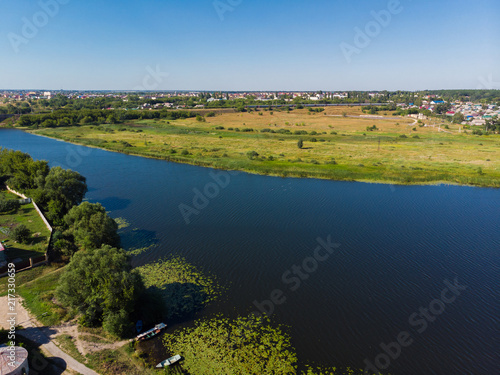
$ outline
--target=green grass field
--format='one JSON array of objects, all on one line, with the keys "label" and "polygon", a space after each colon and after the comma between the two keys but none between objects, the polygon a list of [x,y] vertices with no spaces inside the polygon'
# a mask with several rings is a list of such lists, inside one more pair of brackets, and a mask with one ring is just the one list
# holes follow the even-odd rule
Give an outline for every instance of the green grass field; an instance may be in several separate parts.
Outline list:
[{"label": "green grass field", "polygon": [[[45,254],[50,236],[50,232],[45,225],[34,207],[32,203],[21,206],[16,212],[12,212],[0,214],[0,241],[5,241],[6,250],[6,254],[9,261],[20,259],[24,260],[33,257],[37,257]],[[16,243],[11,236],[11,231],[20,224],[26,225],[32,233],[32,236],[28,243]],[[15,195],[5,190],[0,192],[0,196],[6,199],[21,199]]]},{"label": "green grass field", "polygon": [[[322,113],[309,113],[306,109],[289,112],[264,111],[248,113],[226,113],[206,118],[206,123],[191,119],[170,121],[164,120],[142,120],[125,124],[75,127],[37,130],[33,133],[125,153],[223,169],[231,169],[269,175],[408,184],[445,183],[500,187],[500,135],[477,136],[460,132],[459,126],[450,124],[446,131],[439,131],[435,120],[436,127],[419,126],[413,119],[387,115],[383,119],[365,117],[359,108],[328,108]],[[305,144],[301,150],[297,145],[300,138]],[[248,152],[255,152],[259,156],[249,157]],[[374,125],[376,130],[366,130]],[[434,120],[427,120],[430,126]]]},{"label": "green grass field", "polygon": [[45,325],[50,326],[58,324],[73,317],[69,311],[54,302],[54,296],[58,281],[64,268],[47,267],[45,272],[34,280],[23,283],[18,283],[17,292],[24,300],[25,306],[37,319]]}]

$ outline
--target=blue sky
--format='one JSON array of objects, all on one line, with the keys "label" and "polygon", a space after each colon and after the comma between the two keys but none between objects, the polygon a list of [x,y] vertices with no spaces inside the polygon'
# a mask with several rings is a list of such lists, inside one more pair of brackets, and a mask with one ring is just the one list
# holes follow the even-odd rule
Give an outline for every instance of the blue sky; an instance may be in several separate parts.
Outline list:
[{"label": "blue sky", "polygon": [[[439,1],[415,0],[300,0],[219,0],[219,13],[211,0],[157,1],[36,0],[0,0],[0,89],[106,89],[123,90],[141,87],[165,90],[415,90],[422,89],[500,87],[500,2],[496,0],[443,0]],[[373,12],[390,13],[390,20],[382,25],[373,16]],[[360,43],[355,42],[356,30],[371,34]],[[340,46],[352,52],[348,59]],[[151,70],[161,73],[151,77]]]}]

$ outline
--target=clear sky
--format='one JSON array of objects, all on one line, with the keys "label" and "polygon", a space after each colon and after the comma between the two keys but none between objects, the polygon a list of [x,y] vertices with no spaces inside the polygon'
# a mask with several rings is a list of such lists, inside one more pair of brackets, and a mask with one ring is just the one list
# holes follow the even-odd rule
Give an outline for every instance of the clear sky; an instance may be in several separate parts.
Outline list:
[{"label": "clear sky", "polygon": [[[500,88],[500,1],[496,0],[317,0],[313,1],[297,0],[134,0],[0,0],[0,89],[104,89],[122,90],[139,88],[167,90],[407,90],[453,88]],[[383,14],[377,21],[372,12]],[[371,34],[363,38],[357,30]]]}]

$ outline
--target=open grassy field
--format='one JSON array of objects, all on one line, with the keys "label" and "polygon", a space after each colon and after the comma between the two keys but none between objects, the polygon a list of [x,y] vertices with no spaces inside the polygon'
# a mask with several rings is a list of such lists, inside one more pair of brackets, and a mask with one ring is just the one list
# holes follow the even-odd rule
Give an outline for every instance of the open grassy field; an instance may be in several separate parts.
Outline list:
[{"label": "open grassy field", "polygon": [[73,317],[66,309],[54,302],[54,296],[57,285],[64,268],[50,267],[46,267],[44,272],[37,278],[18,285],[17,293],[24,299],[25,306],[32,314],[36,316],[39,321],[48,326],[56,325]]},{"label": "open grassy field", "polygon": [[[50,233],[31,202],[30,204],[22,205],[16,212],[12,212],[0,214],[0,241],[5,241],[7,256],[9,261],[17,259],[28,259],[31,257],[37,257],[45,254],[47,247]],[[26,243],[17,243],[11,237],[11,231],[20,224],[26,225],[32,231],[32,238]],[[0,191],[0,196],[6,199],[20,199],[19,197],[7,191]]]},{"label": "open grassy field", "polygon": [[[359,107],[336,107],[327,109],[322,113],[312,113],[305,109],[288,112],[263,110],[246,113],[226,113],[207,118],[205,123],[192,118],[183,120],[142,120],[125,124],[90,126],[35,130],[34,133],[115,151],[191,164],[280,176],[307,177],[405,184],[446,183],[500,187],[500,135],[477,136],[460,132],[459,126],[450,124],[446,131],[439,131],[437,120],[426,120],[428,127],[409,118],[396,117],[387,112],[383,118],[371,118],[363,114]],[[299,138],[303,140],[303,149],[298,148]]]}]

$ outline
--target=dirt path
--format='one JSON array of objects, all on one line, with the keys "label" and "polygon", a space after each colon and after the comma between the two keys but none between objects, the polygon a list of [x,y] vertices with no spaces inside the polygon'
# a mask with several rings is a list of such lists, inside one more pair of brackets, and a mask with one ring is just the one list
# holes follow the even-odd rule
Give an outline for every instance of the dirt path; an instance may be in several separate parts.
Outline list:
[{"label": "dirt path", "polygon": [[[40,345],[41,349],[60,360],[64,361],[67,368],[83,375],[99,375],[98,373],[90,369],[67,354],[60,349],[52,342],[52,338],[60,332],[52,327],[41,327],[41,325],[35,318],[31,317],[22,304],[22,300],[17,297],[15,311],[16,323],[24,328],[16,333]],[[11,317],[8,305],[8,297],[0,297],[0,326],[9,330],[9,325],[6,320]],[[76,326],[68,329],[72,332],[76,332]],[[78,333],[74,336],[72,337],[78,337]]]}]

